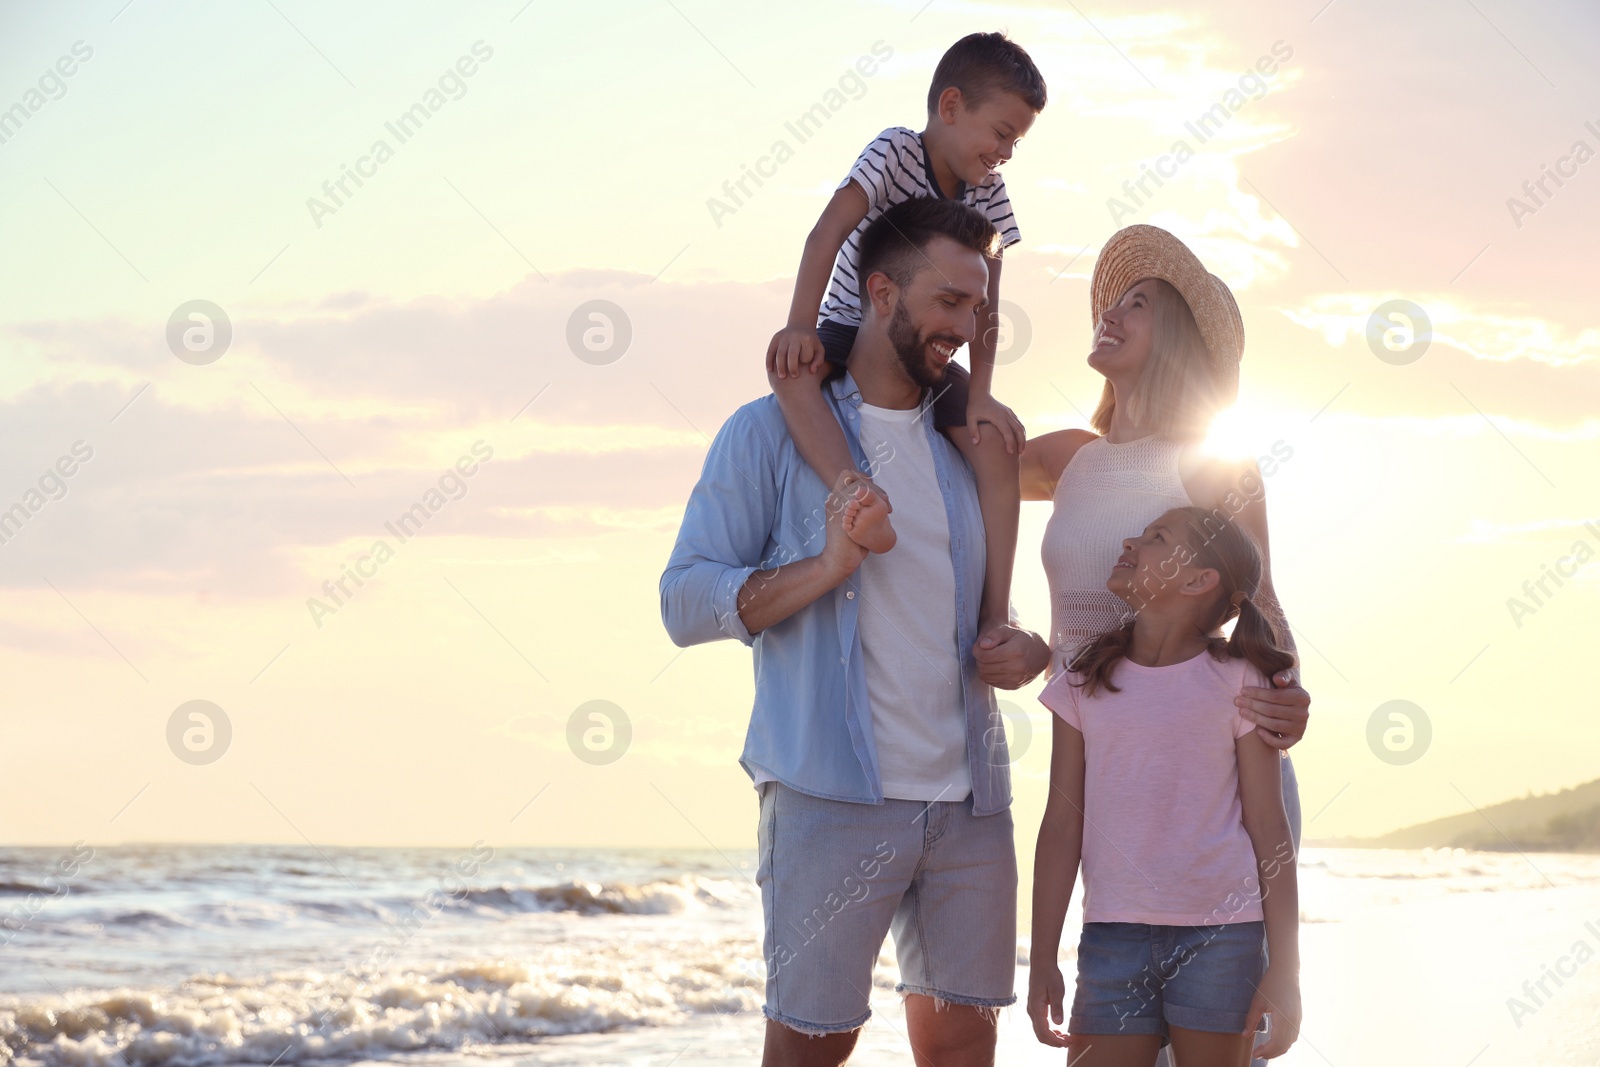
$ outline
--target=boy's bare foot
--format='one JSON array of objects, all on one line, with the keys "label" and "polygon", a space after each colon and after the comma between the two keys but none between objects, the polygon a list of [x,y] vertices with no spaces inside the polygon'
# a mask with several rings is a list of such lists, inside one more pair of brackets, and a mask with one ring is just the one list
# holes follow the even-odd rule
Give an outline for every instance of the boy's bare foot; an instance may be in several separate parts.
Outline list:
[{"label": "boy's bare foot", "polygon": [[894,547],[897,537],[889,520],[889,512],[885,499],[866,485],[858,482],[855,487],[853,497],[846,506],[842,519],[843,528],[853,541],[872,552],[885,553]]}]

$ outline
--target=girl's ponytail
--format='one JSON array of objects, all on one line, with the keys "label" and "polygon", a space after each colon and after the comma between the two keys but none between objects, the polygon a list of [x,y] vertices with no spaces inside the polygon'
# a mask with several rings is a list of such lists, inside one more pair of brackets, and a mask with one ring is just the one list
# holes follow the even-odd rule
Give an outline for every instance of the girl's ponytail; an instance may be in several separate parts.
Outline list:
[{"label": "girl's ponytail", "polygon": [[1227,655],[1248,660],[1270,681],[1275,674],[1294,665],[1295,659],[1283,646],[1281,632],[1273,617],[1269,617],[1257,604],[1253,594],[1240,590],[1233,594],[1234,604],[1230,605],[1229,615],[1238,615],[1235,627],[1225,646]]}]

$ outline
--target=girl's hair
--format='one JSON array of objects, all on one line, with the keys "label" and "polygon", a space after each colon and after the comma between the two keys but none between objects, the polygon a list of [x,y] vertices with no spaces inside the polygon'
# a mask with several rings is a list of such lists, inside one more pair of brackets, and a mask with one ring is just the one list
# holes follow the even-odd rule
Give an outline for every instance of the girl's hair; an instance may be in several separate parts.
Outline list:
[{"label": "girl's hair", "polygon": [[[1282,645],[1281,617],[1272,606],[1265,609],[1256,601],[1263,572],[1262,555],[1253,537],[1218,510],[1209,511],[1198,507],[1173,509],[1181,517],[1182,544],[1173,546],[1176,560],[1218,571],[1220,580],[1212,615],[1203,631],[1208,634],[1237,616],[1238,620],[1230,638],[1211,637],[1208,650],[1215,659],[1245,658],[1268,678],[1294,664],[1294,657]],[[1085,676],[1079,684],[1090,697],[1102,686],[1112,692],[1121,691],[1110,681],[1116,664],[1125,657],[1133,636],[1133,621],[1097,636],[1075,654],[1068,668]],[[1189,552],[1187,561],[1176,554],[1185,546]],[[1236,594],[1244,594],[1238,605],[1232,604]]]},{"label": "girl's hair", "polygon": [[[1153,326],[1150,350],[1137,384],[1122,401],[1135,422],[1165,439],[1182,441],[1202,438],[1216,413],[1236,401],[1236,387],[1231,394],[1217,379],[1208,350],[1189,305],[1171,284],[1161,279],[1152,279],[1154,292],[1152,303]],[[1117,401],[1111,383],[1107,380],[1090,424],[1102,436],[1108,433]]]}]

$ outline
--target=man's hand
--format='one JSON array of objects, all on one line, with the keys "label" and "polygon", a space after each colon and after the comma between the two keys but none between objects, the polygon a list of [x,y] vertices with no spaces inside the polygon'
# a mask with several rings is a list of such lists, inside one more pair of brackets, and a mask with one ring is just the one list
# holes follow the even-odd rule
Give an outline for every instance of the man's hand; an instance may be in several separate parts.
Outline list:
[{"label": "man's hand", "polygon": [[1008,454],[1019,454],[1024,451],[1026,442],[1025,428],[1012,410],[996,400],[986,392],[975,390],[969,395],[967,407],[967,427],[974,445],[979,444],[981,423],[989,423],[1000,433]]},{"label": "man's hand", "polygon": [[813,372],[820,370],[824,357],[824,349],[815,327],[786,327],[775,334],[769,343],[767,354],[767,369],[769,373],[776,373],[779,378],[799,377],[802,367]]},{"label": "man's hand", "polygon": [[1290,747],[1303,739],[1309,720],[1310,694],[1298,682],[1298,668],[1290,668],[1273,675],[1274,688],[1245,687],[1235,701],[1245,717],[1257,724],[1257,734],[1271,747],[1282,750]]},{"label": "man's hand", "polygon": [[862,489],[860,476],[847,471],[841,473],[835,488],[824,500],[825,544],[817,555],[791,561],[768,570],[752,573],[737,594],[736,609],[745,628],[752,635],[760,633],[834,591],[854,573],[868,553],[867,549],[856,543],[843,528],[843,513],[853,493]]},{"label": "man's hand", "polygon": [[975,643],[973,653],[977,663],[980,679],[985,683],[996,688],[1014,690],[1029,682],[1047,667],[1050,659],[1050,649],[1039,635],[1002,623],[986,630]]}]

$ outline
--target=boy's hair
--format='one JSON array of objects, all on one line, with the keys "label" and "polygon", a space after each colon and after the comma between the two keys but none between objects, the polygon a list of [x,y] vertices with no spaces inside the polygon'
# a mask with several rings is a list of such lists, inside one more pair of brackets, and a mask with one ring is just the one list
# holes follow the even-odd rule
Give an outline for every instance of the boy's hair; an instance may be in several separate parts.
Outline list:
[{"label": "boy's hair", "polygon": [[901,289],[907,288],[915,274],[929,262],[923,251],[934,237],[944,236],[987,257],[997,255],[999,235],[992,223],[981,212],[960,202],[931,197],[914,197],[891,206],[867,226],[859,239],[857,273],[861,308],[868,307],[867,279],[875,272],[883,272]]},{"label": "boy's hair", "polygon": [[966,108],[974,108],[995,92],[1012,92],[1022,98],[1036,114],[1044,109],[1047,98],[1046,86],[1042,75],[1025,50],[1001,33],[973,33],[959,40],[947,50],[936,67],[929,91],[927,108],[930,116],[937,112],[939,99],[945,89],[954,86],[960,90]]},{"label": "boy's hair", "polygon": [[[1294,656],[1283,647],[1281,619],[1275,607],[1256,602],[1264,571],[1262,555],[1255,539],[1218,508],[1210,511],[1196,506],[1174,509],[1182,518],[1178,532],[1188,550],[1187,559],[1199,567],[1216,570],[1220,578],[1212,617],[1204,632],[1208,634],[1237,616],[1238,620],[1230,638],[1211,638],[1208,650],[1215,659],[1245,658],[1268,678],[1294,664]],[[1133,638],[1133,621],[1092,639],[1074,655],[1068,668],[1083,675],[1083,681],[1075,683],[1090,697],[1102,686],[1112,692],[1121,691],[1111,681],[1114,668],[1125,656]],[[1234,593],[1246,594],[1237,608],[1230,602]],[[1175,545],[1173,559],[1184,561]]]},{"label": "boy's hair", "polygon": [[[1229,391],[1220,381],[1192,310],[1176,288],[1163,279],[1154,279],[1151,346],[1136,385],[1121,399],[1129,415],[1162,438],[1189,442],[1204,437],[1216,413],[1236,401],[1236,390]],[[1090,421],[1093,428],[1102,435],[1108,434],[1118,399],[1109,380],[1105,381],[1100,401]]]}]

